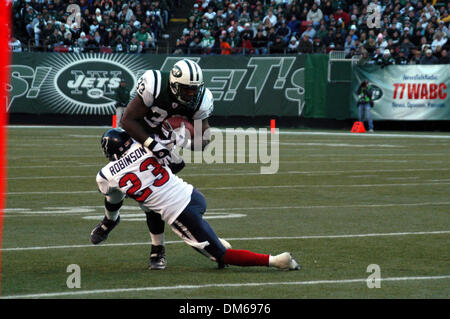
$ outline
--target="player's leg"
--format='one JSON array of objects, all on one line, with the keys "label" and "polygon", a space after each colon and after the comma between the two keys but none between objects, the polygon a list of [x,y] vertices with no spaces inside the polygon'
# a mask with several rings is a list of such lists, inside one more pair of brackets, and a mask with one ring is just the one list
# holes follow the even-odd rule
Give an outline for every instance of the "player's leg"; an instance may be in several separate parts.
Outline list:
[{"label": "player's leg", "polygon": [[90,237],[91,242],[95,245],[100,243],[104,241],[108,238],[109,233],[120,223],[120,216],[119,209],[121,208],[123,201],[123,196],[118,194],[117,196],[114,195],[105,197],[105,215],[103,219],[91,232]]},{"label": "player's leg", "polygon": [[191,201],[186,208],[171,225],[173,230],[187,243],[212,260],[218,262],[219,268],[223,268],[224,265],[251,266],[272,266],[283,269],[300,269],[297,263],[288,252],[275,256],[264,254],[255,253],[247,250],[227,249],[219,239],[210,225],[204,220],[202,215],[206,210],[206,201],[203,195],[198,190],[194,189],[191,197]]},{"label": "player's leg", "polygon": [[[164,238],[164,228],[165,224],[162,220],[160,214],[151,211],[146,213],[146,218],[147,224],[152,242],[149,261],[149,269],[156,270],[160,270],[165,269],[167,265],[167,261],[165,253]],[[185,166],[184,160],[179,156],[175,156],[176,154],[172,153],[170,161],[168,165],[172,172],[175,174],[182,170]]]},{"label": "player's leg", "polygon": [[152,243],[151,248],[149,262],[149,269],[158,270],[165,269],[167,265],[167,261],[165,253],[164,238],[164,230],[165,224],[163,220],[161,219],[161,215],[153,211],[145,212],[147,225],[149,230]]}]

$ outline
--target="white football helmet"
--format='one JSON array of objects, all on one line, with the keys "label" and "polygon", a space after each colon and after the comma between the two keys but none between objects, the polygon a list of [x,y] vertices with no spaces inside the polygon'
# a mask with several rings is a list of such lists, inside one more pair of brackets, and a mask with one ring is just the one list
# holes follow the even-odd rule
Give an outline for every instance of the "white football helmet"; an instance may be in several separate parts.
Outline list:
[{"label": "white football helmet", "polygon": [[203,95],[204,89],[203,74],[199,65],[194,61],[187,59],[183,59],[174,64],[170,72],[169,79],[169,83],[171,91],[179,103],[184,105],[191,109],[195,109],[200,102]]}]

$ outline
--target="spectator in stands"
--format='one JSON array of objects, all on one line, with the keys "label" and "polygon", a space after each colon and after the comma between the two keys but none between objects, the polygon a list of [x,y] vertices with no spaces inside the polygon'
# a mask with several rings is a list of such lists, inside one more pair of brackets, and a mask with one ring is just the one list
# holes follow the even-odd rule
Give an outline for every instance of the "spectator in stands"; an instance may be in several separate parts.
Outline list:
[{"label": "spectator in stands", "polygon": [[431,48],[434,53],[436,51],[436,47],[438,47],[438,46],[442,48],[447,42],[447,38],[443,37],[443,33],[441,31],[437,31],[433,38],[434,39],[432,43],[431,44]]},{"label": "spectator in stands", "polygon": [[73,47],[74,41],[73,43],[72,33],[70,32],[66,32],[66,34],[64,36],[64,40],[63,45],[67,47],[69,52],[71,52],[73,51]]},{"label": "spectator in stands", "polygon": [[146,31],[146,28],[143,24],[135,35],[138,42],[140,42],[142,47],[145,49],[152,48],[156,47],[155,46],[154,42],[152,37],[148,31]]},{"label": "spectator in stands", "polygon": [[334,14],[334,10],[332,6],[332,1],[326,1],[324,7],[323,5],[322,10],[324,17],[325,21],[328,22],[330,21],[330,17]]},{"label": "spectator in stands", "polygon": [[222,34],[219,38],[220,43],[221,55],[229,55],[232,53],[232,49],[230,45],[226,40],[226,33],[225,36],[222,32]]},{"label": "spectator in stands", "polygon": [[346,40],[344,44],[344,50],[345,54],[349,54],[351,48],[355,49],[354,48],[354,41],[352,39],[351,35],[348,35],[346,38]]},{"label": "spectator in stands", "polygon": [[53,34],[49,37],[49,41],[48,42],[52,49],[63,44],[64,40],[64,38],[61,33],[58,29],[54,29],[54,30]]},{"label": "spectator in stands", "polygon": [[398,55],[395,59],[395,64],[398,65],[406,65],[410,62],[409,61],[405,53],[406,52],[405,49],[400,49],[398,53]]},{"label": "spectator in stands", "polygon": [[439,59],[439,64],[450,64],[450,57],[448,55],[448,51],[445,49],[444,48],[441,52],[441,55]]},{"label": "spectator in stands", "polygon": [[207,9],[207,12],[204,13],[203,17],[206,17],[209,21],[213,20],[216,16],[216,12],[212,11],[214,10],[213,6],[209,6]]},{"label": "spectator in stands", "polygon": [[252,42],[252,46],[254,47],[256,55],[257,54],[266,54],[268,51],[267,47],[268,45],[268,40],[266,36],[265,36],[263,32],[263,28],[262,27],[258,29],[257,33],[253,39]]},{"label": "spectator in stands", "polygon": [[386,67],[386,66],[395,64],[395,60],[392,57],[389,49],[385,49],[381,58],[378,58],[376,63],[382,68]]},{"label": "spectator in stands", "polygon": [[20,41],[13,35],[12,34],[9,44],[10,50],[13,52],[22,52],[22,45]]},{"label": "spectator in stands", "polygon": [[[252,46],[256,46],[254,38],[260,25],[264,25],[263,35],[273,44],[277,35],[282,35],[286,43],[292,37],[305,31],[301,25],[301,21],[310,21],[327,50],[345,50],[350,57],[352,48],[348,36],[355,42],[359,38],[360,48],[355,47],[355,55],[362,46],[372,54],[377,46],[391,51],[392,58],[397,60],[401,48],[406,49],[403,55],[412,63],[418,62],[414,50],[423,51],[430,47],[439,60],[443,50],[449,47],[447,40],[450,36],[449,26],[450,20],[450,5],[442,1],[417,1],[399,0],[373,1],[382,14],[382,29],[368,29],[367,24],[367,7],[369,0],[358,1],[284,0],[263,1],[257,0],[242,1],[238,0],[197,0],[189,17],[189,24],[182,34],[189,34],[191,30],[198,29],[188,40],[192,42],[196,35],[202,39],[207,30],[217,39],[223,30],[234,31],[241,44],[240,49],[244,46],[245,24],[250,23],[253,34],[249,40]],[[69,30],[81,49],[84,41],[78,36],[82,31],[90,37],[95,37],[95,31],[99,31],[103,45],[107,42],[108,32],[113,32],[114,39],[120,34],[122,38],[121,46],[126,47],[131,43],[132,34],[136,33],[138,42],[142,42],[137,35],[140,31],[141,26],[146,25],[146,31],[154,38],[156,47],[157,40],[168,23],[169,12],[181,1],[153,0],[128,1],[98,0],[63,1],[59,0],[14,0],[13,22],[16,38],[22,42],[31,45],[31,49],[43,45],[53,47],[50,43],[54,28],[59,29],[64,41],[65,33]],[[70,3],[79,3],[81,11],[81,24],[66,25],[69,14],[65,11]],[[216,41],[215,48],[220,49],[220,41]],[[259,48],[255,47],[255,53],[263,53]],[[289,32],[285,32],[283,22],[285,22]],[[313,40],[315,35],[311,32],[308,37]],[[378,32],[382,35],[382,40],[377,37]],[[122,29],[130,30],[123,34]],[[320,51],[314,47],[313,52]],[[272,26],[275,32],[269,31]],[[328,29],[332,33],[328,37]],[[115,48],[116,43],[110,45]]]},{"label": "spectator in stands", "polygon": [[262,23],[263,25],[267,27],[271,27],[275,26],[277,22],[277,17],[273,14],[273,10],[274,9],[270,8],[267,13],[267,15],[263,18]]},{"label": "spectator in stands", "polygon": [[371,62],[368,64],[378,64],[378,61],[380,61],[380,64],[383,56],[383,54],[380,48],[376,48],[371,57]]},{"label": "spectator in stands", "polygon": [[[320,38],[317,34],[316,34],[313,39],[313,53],[325,53],[325,47]],[[352,48],[353,50],[355,49],[353,48]]]},{"label": "spectator in stands", "polygon": [[244,29],[240,32],[241,38],[247,37],[247,39],[251,41],[254,38],[255,32],[252,27],[250,23],[248,22],[244,24]]},{"label": "spectator in stands", "polygon": [[242,36],[242,53],[245,54],[251,54],[255,53],[255,51],[252,44],[251,39],[249,34],[246,34]]},{"label": "spectator in stands", "polygon": [[345,40],[343,36],[342,37],[342,32],[341,32],[338,30],[337,30],[334,41],[334,44],[336,48],[336,50],[342,51],[344,50],[344,46]]},{"label": "spectator in stands", "polygon": [[329,28],[327,34],[322,37],[322,41],[327,48],[331,43],[334,43],[335,38],[334,34],[334,30],[331,28]]},{"label": "spectator in stands", "polygon": [[287,53],[297,53],[298,51],[299,42],[295,36],[292,36],[289,43],[287,47]]},{"label": "spectator in stands", "polygon": [[289,41],[291,35],[291,31],[288,27],[285,21],[283,21],[276,31],[276,35],[282,37],[283,42],[287,44]]},{"label": "spectator in stands", "polygon": [[378,47],[383,51],[387,48],[388,44],[384,37],[382,33],[379,33],[377,36],[376,43],[376,47]]},{"label": "spectator in stands", "polygon": [[232,53],[239,53],[242,43],[240,42],[242,42],[240,38],[236,33],[235,31],[231,31],[228,36],[227,41],[232,49]]},{"label": "spectator in stands", "polygon": [[420,64],[425,65],[429,65],[438,64],[439,60],[433,54],[432,50],[429,47],[427,50],[426,48],[425,54],[420,60]]},{"label": "spectator in stands", "polygon": [[141,53],[142,49],[142,45],[138,42],[135,36],[133,36],[130,43],[127,48],[127,53],[138,54],[136,53]]},{"label": "spectator in stands", "polygon": [[286,45],[284,42],[282,37],[280,36],[276,36],[275,41],[269,48],[270,49],[270,53],[275,54],[281,54],[285,52],[287,46]]},{"label": "spectator in stands", "polygon": [[207,54],[211,53],[215,43],[215,39],[208,30],[205,34],[205,35],[201,42],[202,52]]},{"label": "spectator in stands", "polygon": [[307,25],[307,29],[302,33],[301,38],[301,40],[304,36],[304,35],[308,34],[309,38],[310,39],[311,39],[315,36],[316,32],[316,31],[313,27],[312,23],[310,23]]},{"label": "spectator in stands", "polygon": [[173,54],[185,54],[187,50],[187,46],[184,35],[182,37],[177,40],[175,50],[174,48]]},{"label": "spectator in stands", "polygon": [[26,11],[26,12],[24,15],[24,24],[26,25],[26,29],[29,36],[31,39],[34,35],[34,27],[38,22],[38,18],[37,20],[35,12],[33,8],[27,4]]},{"label": "spectator in stands", "polygon": [[84,52],[85,47],[86,47],[89,40],[86,36],[85,32],[81,32],[80,34],[80,38],[78,40],[78,44],[80,47],[82,52],[83,50]]},{"label": "spectator in stands", "polygon": [[318,28],[322,19],[323,19],[323,14],[321,10],[318,6],[317,3],[313,3],[312,7],[311,8],[308,12],[307,17],[307,21],[312,21],[315,28]]},{"label": "spectator in stands", "polygon": [[130,21],[132,16],[134,15],[132,11],[127,3],[123,3],[122,5],[122,9],[117,15],[119,19],[123,16],[126,22]]},{"label": "spectator in stands", "polygon": [[116,37],[114,51],[117,53],[122,53],[127,51],[127,45],[125,44],[121,35],[120,35]]},{"label": "spectator in stands", "polygon": [[308,33],[304,34],[300,41],[298,49],[298,51],[305,54],[308,53],[312,53],[313,51],[313,46],[312,42]]},{"label": "spectator in stands", "polygon": [[201,54],[202,52],[202,46],[200,36],[195,36],[193,40],[193,41],[190,42],[189,47],[189,52],[192,54]]},{"label": "spectator in stands", "polygon": [[408,37],[405,37],[400,45],[400,50],[403,50],[406,58],[409,58],[412,52],[412,51],[415,47],[410,41]]},{"label": "spectator in stands", "polygon": [[336,11],[334,14],[334,18],[337,22],[340,18],[345,25],[346,26],[348,26],[350,22],[350,18],[347,12],[345,12],[341,6],[338,6]]},{"label": "spectator in stands", "polygon": [[288,22],[287,26],[288,26],[290,30],[292,35],[294,36],[299,32],[300,22],[295,15],[292,15],[289,22]]}]

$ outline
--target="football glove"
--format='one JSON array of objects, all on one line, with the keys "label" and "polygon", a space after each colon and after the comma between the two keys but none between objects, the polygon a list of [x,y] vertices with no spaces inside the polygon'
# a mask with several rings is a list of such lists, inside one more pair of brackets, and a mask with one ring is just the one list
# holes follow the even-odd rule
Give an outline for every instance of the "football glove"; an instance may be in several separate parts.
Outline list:
[{"label": "football glove", "polygon": [[161,143],[154,140],[150,143],[149,148],[157,159],[163,159],[169,156],[170,155],[170,151],[163,145]]},{"label": "football glove", "polygon": [[186,135],[186,131],[185,124],[183,123],[181,123],[180,127],[172,131],[171,138],[175,145],[176,145],[182,148],[186,146],[188,144],[188,140],[189,140]]}]

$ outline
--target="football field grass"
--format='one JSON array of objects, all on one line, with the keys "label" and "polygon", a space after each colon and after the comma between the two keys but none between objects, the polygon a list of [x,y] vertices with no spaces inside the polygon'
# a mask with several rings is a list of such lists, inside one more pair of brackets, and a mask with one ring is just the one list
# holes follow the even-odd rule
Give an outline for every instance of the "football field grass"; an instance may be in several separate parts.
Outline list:
[{"label": "football field grass", "polygon": [[[165,235],[168,266],[165,271],[151,271],[147,269],[150,241],[144,215],[133,200],[127,198],[121,211],[121,223],[101,246],[90,245],[89,234],[104,214],[103,197],[97,190],[95,175],[106,163],[99,144],[100,136],[107,128],[91,127],[11,127],[8,131],[8,156],[7,207],[4,219],[2,259],[2,297],[103,298],[432,298],[450,298],[450,135],[442,133],[378,132],[373,134],[353,135],[343,131],[280,130],[280,166],[277,174],[260,175],[260,164],[188,164],[179,176],[202,191],[208,202],[206,217],[219,236],[228,240],[234,248],[274,254],[290,251],[302,266],[301,271],[284,271],[263,267],[244,268],[231,266],[219,271],[215,264],[189,247],[177,237],[167,225]],[[69,274],[67,266],[77,264],[81,271],[81,288],[69,289],[66,284]],[[366,270],[372,264],[380,266],[381,288],[368,288],[366,280],[371,273]]]}]

